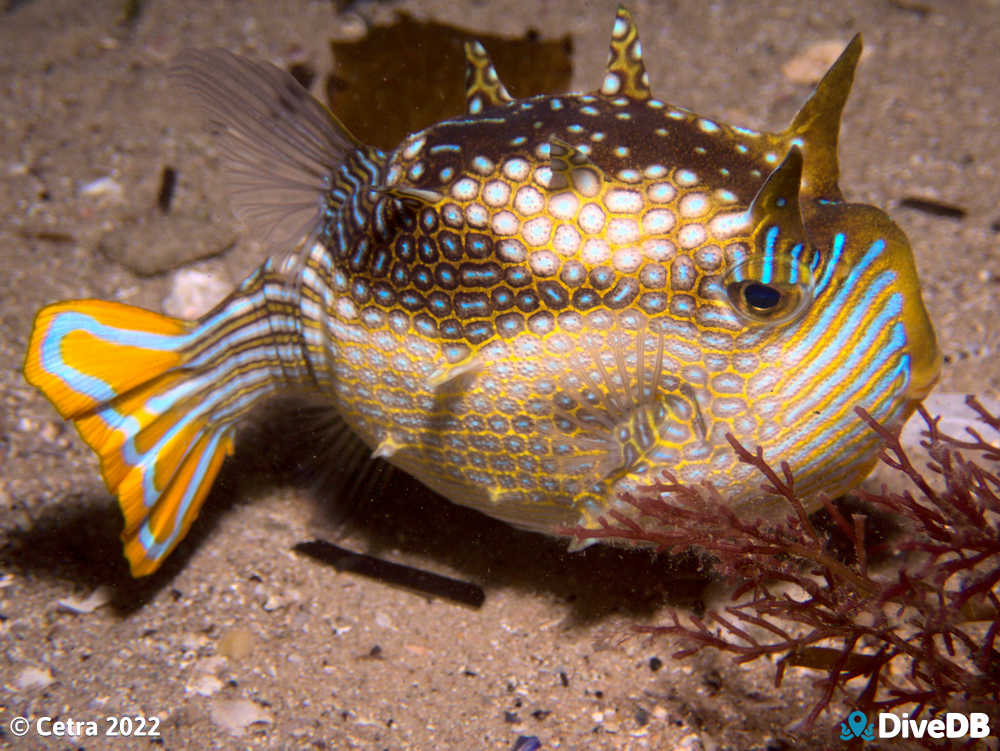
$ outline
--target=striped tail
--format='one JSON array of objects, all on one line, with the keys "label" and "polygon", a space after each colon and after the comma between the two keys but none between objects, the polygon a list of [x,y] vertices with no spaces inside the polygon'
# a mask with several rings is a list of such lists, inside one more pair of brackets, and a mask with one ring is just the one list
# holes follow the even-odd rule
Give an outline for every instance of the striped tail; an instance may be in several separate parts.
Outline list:
[{"label": "striped tail", "polygon": [[104,482],[118,497],[124,517],[123,549],[135,577],[153,573],[187,532],[196,517],[225,457],[232,453],[235,424],[255,403],[290,379],[306,381],[309,367],[298,355],[296,317],[276,314],[260,274],[254,275],[235,294],[199,322],[187,322],[118,303],[89,300],[63,302],[41,309],[36,318],[24,366],[26,380],[41,390],[98,455]]}]

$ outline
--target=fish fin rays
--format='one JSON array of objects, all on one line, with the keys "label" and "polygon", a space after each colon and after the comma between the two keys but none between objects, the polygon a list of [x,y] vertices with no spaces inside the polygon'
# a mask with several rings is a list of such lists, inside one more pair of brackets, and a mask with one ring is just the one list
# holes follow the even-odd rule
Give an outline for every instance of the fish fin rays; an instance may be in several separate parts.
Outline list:
[{"label": "fish fin rays", "polygon": [[230,201],[235,214],[248,225],[253,234],[278,254],[294,249],[319,226],[332,176],[338,171],[351,151],[368,149],[349,133],[345,126],[288,73],[268,63],[236,56],[222,49],[184,50],[170,69],[170,78],[200,109],[223,154]]},{"label": "fish fin rays", "polygon": [[820,81],[811,95],[782,135],[788,145],[799,145],[803,149],[804,165],[802,177],[803,193],[814,199],[841,200],[842,196],[838,185],[839,169],[837,150],[841,118],[863,47],[861,35],[857,33]]},{"label": "fish fin rays", "polygon": [[25,378],[45,394],[64,418],[72,420],[80,434],[99,457],[102,476],[109,490],[117,495],[124,517],[123,543],[134,576],[153,573],[188,530],[208,492],[224,458],[233,451],[229,425],[214,425],[191,383],[192,371],[186,367],[187,351],[196,325],[122,304],[93,300],[80,300],[48,306],[37,315],[24,366]]},{"label": "fish fin rays", "polygon": [[711,433],[704,419],[694,390],[669,374],[675,366],[665,352],[665,335],[655,321],[641,321],[634,328],[617,325],[611,330],[595,330],[585,334],[585,352],[559,383],[554,397],[554,444],[557,457],[557,473],[575,486],[574,507],[588,518],[596,518],[607,503],[611,485],[619,478],[656,467],[675,463],[679,458],[679,447],[692,440],[705,442]]},{"label": "fish fin rays", "polygon": [[465,82],[466,112],[470,115],[478,115],[487,107],[501,106],[513,101],[513,99],[498,76],[494,67],[484,47],[477,41],[468,41],[464,46],[466,61],[466,77]]},{"label": "fish fin rays", "polygon": [[641,43],[638,37],[638,31],[631,14],[625,7],[619,5],[613,27],[609,56],[604,79],[599,93],[605,96],[626,96],[633,100],[644,101],[652,98],[648,77],[643,60]]}]

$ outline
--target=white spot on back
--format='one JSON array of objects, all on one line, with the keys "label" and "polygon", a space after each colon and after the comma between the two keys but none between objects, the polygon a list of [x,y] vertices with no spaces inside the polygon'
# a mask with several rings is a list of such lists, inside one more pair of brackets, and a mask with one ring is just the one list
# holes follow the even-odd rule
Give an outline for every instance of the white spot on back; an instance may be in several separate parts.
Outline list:
[{"label": "white spot on back", "polygon": [[617,245],[634,242],[640,238],[638,222],[631,218],[617,217],[619,218],[612,218],[608,224],[607,234],[608,240],[612,243]]},{"label": "white spot on back", "polygon": [[504,163],[503,168],[503,173],[510,179],[515,181],[522,182],[527,179],[529,172],[529,165],[527,161],[521,158],[513,158]]},{"label": "white spot on back", "polygon": [[545,245],[548,241],[552,231],[552,222],[547,216],[541,216],[527,222],[522,225],[522,236],[527,244],[534,246],[538,246]]},{"label": "white spot on back", "polygon": [[673,258],[676,253],[676,249],[674,245],[671,241],[664,238],[649,239],[643,243],[643,251],[646,256],[652,260],[657,261],[665,261]]},{"label": "white spot on back", "polygon": [[643,217],[643,229],[645,233],[651,235],[662,234],[670,231],[673,227],[675,223],[674,213],[666,209],[654,209],[646,213]]},{"label": "white spot on back", "polygon": [[570,256],[576,253],[579,247],[581,240],[581,236],[574,226],[570,224],[560,224],[555,231],[553,239],[553,246],[557,253],[564,256]]},{"label": "white spot on back", "polygon": [[665,203],[671,201],[676,195],[676,190],[673,185],[668,182],[661,182],[650,185],[647,189],[647,196],[650,201],[654,203]]},{"label": "white spot on back", "polygon": [[638,191],[632,190],[616,189],[609,192],[605,197],[605,205],[610,212],[615,213],[638,213],[641,209],[643,205],[643,200],[641,195]]},{"label": "white spot on back", "polygon": [[468,201],[473,199],[478,195],[479,185],[477,181],[467,177],[464,177],[455,182],[451,189],[451,193],[457,200]]},{"label": "white spot on back", "polygon": [[680,212],[682,216],[691,218],[700,216],[705,213],[708,207],[708,200],[704,193],[691,193],[682,197],[679,204]]},{"label": "white spot on back", "polygon": [[725,238],[734,235],[749,226],[749,217],[746,211],[739,211],[735,212],[730,212],[718,215],[711,220],[710,227],[713,235],[720,238]]},{"label": "white spot on back", "polygon": [[482,197],[485,203],[492,207],[499,207],[506,204],[510,195],[510,188],[508,184],[501,180],[491,180],[483,187]]},{"label": "white spot on back", "polygon": [[499,235],[513,235],[517,233],[519,228],[519,222],[517,216],[509,211],[501,211],[494,215],[491,222],[493,231]]},{"label": "white spot on back", "polygon": [[580,227],[585,233],[592,234],[598,234],[603,230],[605,222],[605,214],[601,207],[594,203],[589,203],[583,207],[580,213],[578,221]]},{"label": "white spot on back", "polygon": [[535,183],[544,188],[549,187],[552,177],[552,169],[548,166],[541,166],[536,168],[533,176]]},{"label": "white spot on back", "polygon": [[676,171],[675,175],[675,179],[678,185],[687,186],[696,184],[698,181],[698,176],[692,171],[684,169]]},{"label": "white spot on back", "polygon": [[523,216],[531,216],[540,212],[544,207],[544,199],[541,193],[535,188],[531,186],[523,186],[515,193],[514,204],[515,210]]},{"label": "white spot on back", "polygon": [[555,274],[559,267],[560,262],[557,256],[549,250],[540,250],[532,253],[529,261],[532,271],[539,276],[550,276]]},{"label": "white spot on back", "polygon": [[579,201],[576,195],[568,191],[555,194],[549,198],[549,211],[555,218],[569,220],[574,218],[579,207]]},{"label": "white spot on back", "polygon": [[694,223],[683,226],[678,233],[678,239],[682,248],[688,249],[696,247],[704,242],[706,238],[705,228],[702,224]]},{"label": "white spot on back", "polygon": [[631,273],[637,270],[642,261],[642,253],[638,247],[628,247],[616,251],[614,255],[613,264],[616,270],[623,273]]},{"label": "white spot on back", "polygon": [[466,218],[469,225],[476,228],[483,228],[487,226],[488,220],[488,214],[486,208],[481,204],[475,203],[467,207],[466,212]]},{"label": "white spot on back", "polygon": [[606,73],[602,86],[601,93],[607,96],[615,95],[620,90],[621,84],[619,76],[612,72]]},{"label": "white spot on back", "polygon": [[589,168],[576,168],[571,171],[571,176],[573,184],[578,192],[587,197],[594,197],[599,193],[601,183],[600,178],[594,170]]},{"label": "white spot on back", "polygon": [[418,153],[422,150],[426,142],[426,139],[422,137],[412,142],[403,150],[402,155],[406,160],[410,160],[416,157]]},{"label": "white spot on back", "polygon": [[590,265],[596,265],[605,262],[610,256],[610,247],[606,241],[598,239],[590,239],[585,242],[581,255],[584,262]]}]

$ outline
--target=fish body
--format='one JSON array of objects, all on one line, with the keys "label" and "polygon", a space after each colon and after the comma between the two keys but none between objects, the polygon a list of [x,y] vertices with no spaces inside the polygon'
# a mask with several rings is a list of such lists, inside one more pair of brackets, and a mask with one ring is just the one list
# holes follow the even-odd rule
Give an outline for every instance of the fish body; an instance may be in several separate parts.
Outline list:
[{"label": "fish body", "polygon": [[467,113],[411,135],[390,154],[365,146],[283,71],[219,51],[187,53],[176,77],[202,104],[223,140],[236,210],[286,255],[266,262],[210,313],[195,322],[180,321],[115,303],[75,301],[48,306],[37,316],[24,371],[99,454],[104,479],[123,505],[125,551],[136,576],[154,571],[191,525],[241,423],[259,402],[288,390],[310,394],[334,411],[373,451],[449,499],[527,529],[556,533],[576,525],[595,529],[608,511],[637,514],[619,495],[668,471],[683,483],[711,482],[740,513],[767,515],[753,470],[738,461],[726,435],[790,465],[802,496],[848,491],[871,470],[880,444],[853,410],[861,406],[882,422],[900,427],[937,379],[940,358],[907,239],[886,214],[874,207],[846,202],[839,188],[836,150],[840,117],[862,46],[856,36],[787,129],[766,134],[727,125],[655,99],[650,91],[633,18],[619,8],[605,81],[596,93],[511,98],[478,43],[467,45]]}]

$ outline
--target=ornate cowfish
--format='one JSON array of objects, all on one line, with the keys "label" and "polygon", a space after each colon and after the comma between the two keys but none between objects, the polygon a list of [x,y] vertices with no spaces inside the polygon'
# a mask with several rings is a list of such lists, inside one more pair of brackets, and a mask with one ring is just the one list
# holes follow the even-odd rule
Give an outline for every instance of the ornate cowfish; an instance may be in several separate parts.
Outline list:
[{"label": "ornate cowfish", "polygon": [[228,157],[235,209],[284,256],[265,262],[208,315],[190,323],[110,301],[82,300],[53,304],[37,313],[24,372],[98,454],[104,481],[119,498],[124,517],[123,545],[134,576],[152,573],[186,534],[233,444],[235,431],[256,404],[285,391],[309,392],[380,456],[451,500],[523,528],[556,534],[572,526],[593,527],[612,508],[632,518],[637,514],[619,495],[668,471],[683,483],[711,482],[740,513],[766,515],[769,507],[750,468],[738,462],[726,435],[789,464],[804,497],[845,492],[858,484],[874,465],[879,442],[854,411],[857,406],[898,428],[938,378],[940,359],[908,241],[887,215],[875,207],[847,202],[838,187],[838,124],[862,48],[855,36],[785,131],[766,133],[725,125],[653,97],[632,17],[618,9],[604,83],[595,93],[511,98],[479,43],[467,44],[467,112],[407,137],[391,154],[365,145],[285,72],[223,51],[187,52],[174,70],[175,78],[206,110]]}]

